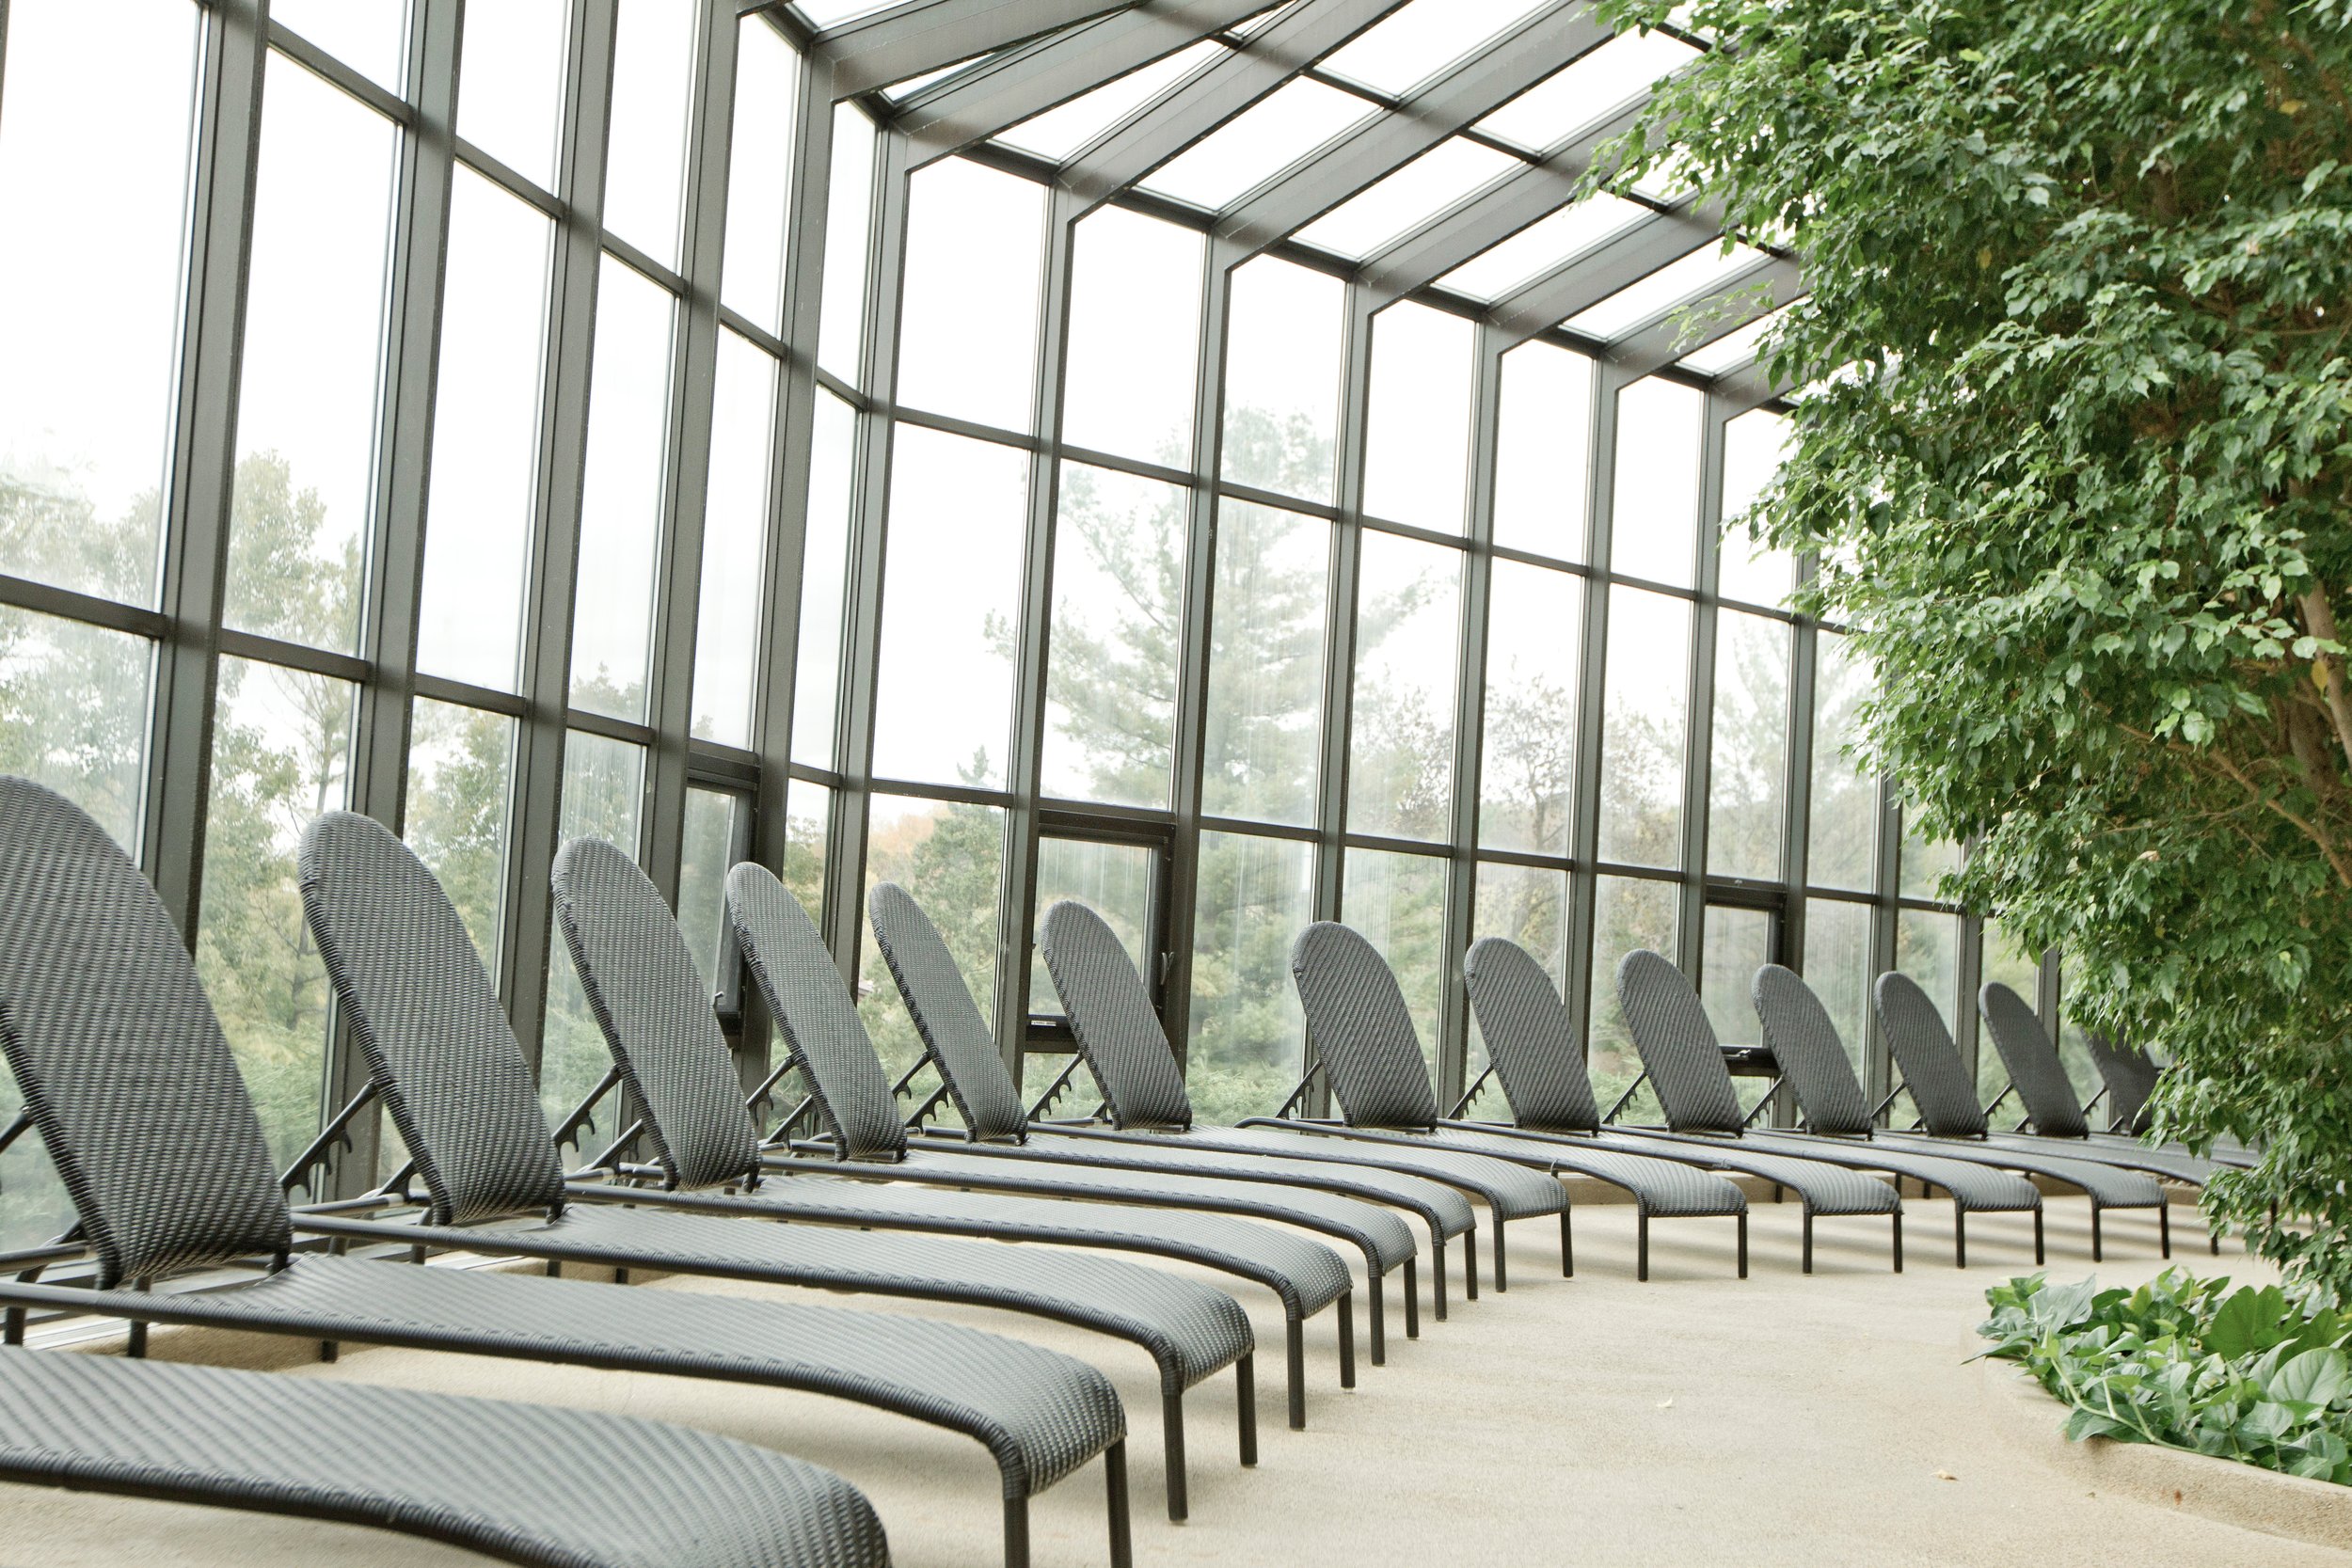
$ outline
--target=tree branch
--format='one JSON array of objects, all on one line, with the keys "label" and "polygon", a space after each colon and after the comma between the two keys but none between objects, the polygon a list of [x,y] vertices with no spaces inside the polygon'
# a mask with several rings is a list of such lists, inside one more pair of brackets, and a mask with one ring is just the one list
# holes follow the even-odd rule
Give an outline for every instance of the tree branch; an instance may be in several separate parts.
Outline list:
[{"label": "tree branch", "polygon": [[[2323,650],[2315,655],[2315,662],[2338,743],[2344,748],[2348,762],[2352,762],[2352,694],[2348,694],[2342,657]],[[2298,604],[2303,612],[2307,631],[2327,642],[2341,645],[2334,611],[2324,584],[2314,581],[2311,589],[2299,597]]]}]

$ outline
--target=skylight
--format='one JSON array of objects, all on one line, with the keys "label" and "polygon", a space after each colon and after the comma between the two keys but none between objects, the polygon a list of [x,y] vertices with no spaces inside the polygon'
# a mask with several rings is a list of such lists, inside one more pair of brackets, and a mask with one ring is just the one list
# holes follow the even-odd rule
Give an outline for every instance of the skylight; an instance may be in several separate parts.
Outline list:
[{"label": "skylight", "polygon": [[1354,125],[1378,112],[1374,104],[1353,94],[1305,78],[1294,81],[1236,117],[1140,182],[1144,189],[1216,211]]},{"label": "skylight", "polygon": [[1323,66],[1328,72],[1392,96],[1402,96],[1542,8],[1549,0],[1413,0],[1325,59]]},{"label": "skylight", "polygon": [[1617,339],[1685,304],[1718,292],[1770,258],[1763,252],[1736,243],[1727,256],[1713,242],[1661,268],[1561,324],[1568,331],[1605,341]]},{"label": "skylight", "polygon": [[1213,40],[1204,40],[1139,69],[1006,130],[996,139],[1009,146],[1060,163],[1186,75],[1231,52]]},{"label": "skylight", "polygon": [[1619,35],[1476,122],[1479,130],[1534,153],[1546,153],[1648,90],[1657,80],[1696,57],[1699,52],[1661,33]]},{"label": "skylight", "polygon": [[1602,192],[1560,210],[1493,246],[1437,280],[1438,286],[1490,303],[1566,262],[1569,259],[1650,215],[1647,208]]},{"label": "skylight", "polygon": [[1509,155],[1458,136],[1440,144],[1296,232],[1300,241],[1354,259],[1362,258],[1509,169],[1524,166]]}]

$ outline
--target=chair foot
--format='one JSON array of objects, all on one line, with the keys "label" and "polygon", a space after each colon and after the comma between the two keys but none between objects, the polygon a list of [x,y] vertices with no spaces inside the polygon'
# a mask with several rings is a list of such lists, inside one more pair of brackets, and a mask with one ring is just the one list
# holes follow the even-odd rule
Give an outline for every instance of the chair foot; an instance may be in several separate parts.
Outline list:
[{"label": "chair foot", "polygon": [[1166,1498],[1168,1517],[1174,1524],[1186,1520],[1188,1509],[1186,1486],[1186,1454],[1184,1407],[1181,1394],[1163,1394],[1163,1414]]},{"label": "chair foot", "polygon": [[1114,1442],[1104,1452],[1104,1460],[1107,1498],[1109,1552],[1112,1568],[1132,1568],[1133,1558],[1124,1439]]},{"label": "chair foot", "polygon": [[1240,1463],[1244,1467],[1254,1466],[1258,1461],[1257,1417],[1254,1382],[1254,1354],[1245,1353],[1237,1361],[1234,1368]]}]

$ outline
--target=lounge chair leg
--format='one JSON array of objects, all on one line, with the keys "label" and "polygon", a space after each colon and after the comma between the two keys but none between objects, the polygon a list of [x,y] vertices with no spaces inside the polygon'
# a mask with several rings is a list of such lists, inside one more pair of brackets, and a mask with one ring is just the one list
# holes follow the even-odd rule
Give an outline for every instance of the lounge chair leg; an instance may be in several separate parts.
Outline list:
[{"label": "lounge chair leg", "polygon": [[24,1343],[28,1315],[27,1308],[12,1306],[5,1310],[5,1328],[0,1330],[0,1342],[11,1347],[21,1346]]},{"label": "lounge chair leg", "polygon": [[1304,1430],[1306,1426],[1306,1410],[1304,1386],[1303,1321],[1295,1311],[1288,1318],[1286,1325],[1286,1345],[1288,1389],[1288,1424],[1292,1430]]},{"label": "lounge chair leg", "polygon": [[2169,1201],[2168,1196],[2159,1206],[2160,1246],[2162,1258],[2169,1259],[2171,1255],[2169,1220]]},{"label": "lounge chair leg", "polygon": [[1344,1390],[1356,1387],[1356,1373],[1354,1334],[1354,1304],[1352,1291],[1342,1292],[1337,1302],[1338,1317],[1337,1321],[1341,1370],[1341,1386]]},{"label": "lounge chair leg", "polygon": [[561,1277],[561,1264],[559,1260],[550,1259],[545,1262],[544,1269],[545,1276],[552,1278]]},{"label": "lounge chair leg", "polygon": [[1965,1226],[1965,1212],[1959,1209],[1956,1202],[1955,1209],[1955,1269],[1964,1270],[1966,1266]]},{"label": "lounge chair leg", "polygon": [[323,1364],[333,1364],[339,1360],[340,1347],[338,1340],[321,1340],[320,1345],[320,1359]]},{"label": "lounge chair leg", "polygon": [[1235,1393],[1238,1414],[1240,1464],[1245,1466],[1254,1466],[1258,1461],[1258,1451],[1253,1354],[1246,1352],[1235,1363]]},{"label": "lounge chair leg", "polygon": [[1774,1182],[1772,1186],[1772,1201],[1776,1204],[1783,1201],[1783,1190],[1780,1183]]},{"label": "lounge chair leg", "polygon": [[141,1359],[147,1356],[149,1324],[143,1321],[135,1321],[129,1325],[128,1340],[125,1353],[129,1358]]},{"label": "lounge chair leg", "polygon": [[1028,1568],[1029,1561],[1028,1515],[1026,1497],[1007,1497],[1004,1506],[1004,1558],[1006,1568]]},{"label": "lounge chair leg", "polygon": [[1474,1301],[1478,1300],[1477,1248],[1474,1227],[1464,1233],[1464,1292],[1466,1301]]},{"label": "lounge chair leg", "polygon": [[1570,1209],[1564,1208],[1561,1212],[1561,1241],[1563,1277],[1570,1278],[1574,1276],[1573,1239]]},{"label": "lounge chair leg", "polygon": [[1163,1393],[1163,1413],[1166,1497],[1169,1521],[1182,1524],[1187,1517],[1186,1467],[1184,1419],[1182,1394]]},{"label": "lounge chair leg", "polygon": [[1441,1240],[1434,1249],[1433,1267],[1433,1307],[1435,1321],[1442,1323],[1448,1319],[1448,1270],[1447,1248]]},{"label": "lounge chair leg", "polygon": [[1737,1214],[1737,1251],[1738,1277],[1744,1280],[1749,1275],[1748,1215],[1744,1208]]},{"label": "lounge chair leg", "polygon": [[1899,1275],[1902,1273],[1904,1265],[1902,1236],[1902,1214],[1899,1208],[1891,1216],[1892,1248],[1892,1272]]},{"label": "lounge chair leg", "polygon": [[2033,1212],[2034,1244],[2035,1264],[2042,1267],[2045,1260],[2044,1216],[2042,1209],[2037,1206]]},{"label": "lounge chair leg", "polygon": [[1418,1339],[1420,1332],[1417,1257],[1407,1259],[1404,1265],[1404,1287],[1406,1335],[1408,1339]]},{"label": "lounge chair leg", "polygon": [[1637,1281],[1645,1282],[1648,1279],[1649,1268],[1649,1214],[1644,1208],[1637,1215]]},{"label": "lounge chair leg", "polygon": [[2102,1231],[2101,1227],[2102,1212],[2100,1206],[2094,1202],[2091,1208],[2091,1247],[2094,1263],[2103,1259]]},{"label": "lounge chair leg", "polygon": [[1124,1438],[1111,1444],[1104,1454],[1107,1499],[1108,1526],[1111,1568],[1132,1568],[1132,1541]]},{"label": "lounge chair leg", "polygon": [[1507,1292],[1505,1235],[1503,1220],[1498,1214],[1493,1221],[1491,1241],[1494,1287],[1498,1293]]},{"label": "lounge chair leg", "polygon": [[1802,1272],[1809,1275],[1813,1271],[1813,1225],[1814,1215],[1808,1201],[1804,1211]]},{"label": "lounge chair leg", "polygon": [[1372,1293],[1369,1307],[1370,1347],[1370,1361],[1375,1367],[1385,1365],[1385,1275],[1368,1270]]}]

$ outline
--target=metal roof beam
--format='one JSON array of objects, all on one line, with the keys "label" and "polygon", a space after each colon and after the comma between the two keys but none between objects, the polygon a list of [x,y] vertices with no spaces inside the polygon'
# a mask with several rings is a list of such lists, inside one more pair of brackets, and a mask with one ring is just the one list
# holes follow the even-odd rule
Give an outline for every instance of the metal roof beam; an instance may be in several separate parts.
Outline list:
[{"label": "metal roof beam", "polygon": [[1692,302],[1686,301],[1612,341],[1606,357],[1630,376],[1648,375],[1740,330],[1794,300],[1804,292],[1801,268],[1796,261],[1773,255],[1750,267],[1710,293],[1709,298],[1741,295],[1738,309],[1708,319],[1687,332],[1676,313]]},{"label": "metal roof beam", "polygon": [[1661,268],[1721,238],[1721,208],[1713,202],[1703,202],[1645,219],[1608,240],[1582,252],[1495,303],[1489,316],[1513,343],[1524,341],[1597,304]]},{"label": "metal roof beam", "polygon": [[1125,9],[1132,0],[913,0],[818,34],[813,44],[832,65],[834,99],[850,97],[1042,37],[1062,28]]}]

